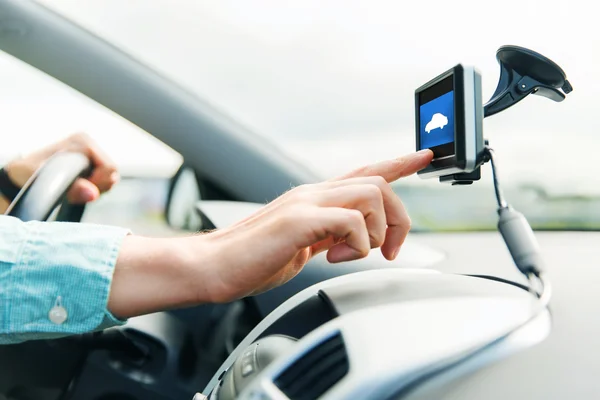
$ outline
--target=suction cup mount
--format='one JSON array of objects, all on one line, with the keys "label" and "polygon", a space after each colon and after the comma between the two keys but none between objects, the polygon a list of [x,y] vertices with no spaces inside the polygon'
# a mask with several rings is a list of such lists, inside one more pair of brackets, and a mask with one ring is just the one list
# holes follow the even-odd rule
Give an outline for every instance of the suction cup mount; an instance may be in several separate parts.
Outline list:
[{"label": "suction cup mount", "polygon": [[502,46],[497,52],[496,57],[501,67],[500,78],[496,90],[489,101],[484,106],[484,117],[488,117],[509,108],[530,94],[536,94],[558,102],[562,101],[573,89],[564,72],[556,63],[542,55],[526,48],[515,46]]},{"label": "suction cup mount", "polygon": [[[490,100],[483,107],[484,118],[491,116],[507,109],[531,94],[542,96],[557,102],[562,102],[573,89],[564,72],[555,62],[536,52],[519,46],[508,45],[498,48],[496,56],[501,68],[499,81],[496,89]],[[473,172],[454,174],[440,177],[440,182],[446,182],[455,185],[468,185],[481,178],[480,166],[490,160],[485,150],[479,157],[477,167]],[[486,139],[486,149],[488,144]]]}]

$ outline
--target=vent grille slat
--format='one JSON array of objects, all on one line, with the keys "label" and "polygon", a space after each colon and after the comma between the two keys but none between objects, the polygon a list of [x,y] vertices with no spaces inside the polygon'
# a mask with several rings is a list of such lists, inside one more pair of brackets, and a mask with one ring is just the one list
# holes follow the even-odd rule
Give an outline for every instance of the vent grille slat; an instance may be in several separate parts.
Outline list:
[{"label": "vent grille slat", "polygon": [[338,333],[309,351],[291,365],[275,379],[274,383],[286,396],[292,400],[315,400],[328,390],[346,375],[349,369],[349,364],[347,354],[341,334]]},{"label": "vent grille slat", "polygon": [[344,363],[344,354],[338,354],[333,354],[327,359],[323,359],[319,367],[311,370],[307,370],[304,374],[300,376],[289,385],[288,390],[291,393],[302,393],[303,388],[310,387],[321,382],[321,375],[325,370],[329,374],[331,368],[337,368]]}]

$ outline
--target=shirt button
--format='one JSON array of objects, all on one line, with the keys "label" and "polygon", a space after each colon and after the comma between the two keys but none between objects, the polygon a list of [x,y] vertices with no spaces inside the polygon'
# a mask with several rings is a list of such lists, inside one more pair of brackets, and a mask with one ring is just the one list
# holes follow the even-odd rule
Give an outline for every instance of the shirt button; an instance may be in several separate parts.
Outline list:
[{"label": "shirt button", "polygon": [[68,314],[65,308],[62,306],[60,297],[58,297],[55,304],[49,312],[48,317],[51,322],[57,325],[63,324],[67,320]]}]

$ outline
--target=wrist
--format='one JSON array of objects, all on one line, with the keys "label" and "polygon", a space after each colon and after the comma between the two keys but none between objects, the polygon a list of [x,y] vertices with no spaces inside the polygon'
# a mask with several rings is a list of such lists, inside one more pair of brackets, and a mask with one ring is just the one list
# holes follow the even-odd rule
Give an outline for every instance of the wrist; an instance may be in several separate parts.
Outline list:
[{"label": "wrist", "polygon": [[186,271],[185,275],[193,280],[194,303],[199,304],[212,303],[210,304],[228,303],[240,297],[235,284],[235,269],[230,266],[240,265],[239,273],[243,271],[244,262],[236,252],[237,246],[229,240],[227,230],[223,229],[196,235],[183,239],[180,243],[185,250],[181,251]]},{"label": "wrist", "polygon": [[13,174],[11,171],[14,170],[14,163],[10,163],[0,169],[0,212],[3,213],[7,210],[10,204],[17,196],[21,189],[23,185],[14,179]]},{"label": "wrist", "polygon": [[181,273],[185,280],[188,286],[186,290],[190,299],[190,304],[196,305],[210,303],[218,303],[223,302],[222,298],[223,290],[218,279],[218,271],[222,269],[223,253],[218,250],[218,241],[215,242],[213,233],[203,233],[187,237],[174,239],[181,262]]},{"label": "wrist", "polygon": [[0,195],[0,214],[4,214],[8,208],[10,204],[10,202],[6,197],[1,194]]},{"label": "wrist", "polygon": [[8,177],[16,186],[21,187],[28,181],[31,176],[35,173],[36,167],[23,158],[19,158],[8,163],[3,169],[5,170]]}]

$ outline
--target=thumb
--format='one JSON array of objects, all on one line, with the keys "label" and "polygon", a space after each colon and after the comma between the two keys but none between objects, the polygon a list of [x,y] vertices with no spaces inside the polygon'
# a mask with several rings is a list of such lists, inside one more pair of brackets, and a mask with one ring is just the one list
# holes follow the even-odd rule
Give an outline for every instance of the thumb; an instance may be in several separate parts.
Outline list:
[{"label": "thumb", "polygon": [[394,159],[380,162],[357,169],[341,177],[334,179],[334,181],[351,178],[373,176],[381,176],[389,183],[397,180],[403,177],[409,176],[419,171],[427,166],[433,158],[433,153],[430,149],[426,149],[413,153]]},{"label": "thumb", "polygon": [[100,192],[97,186],[91,182],[82,178],[78,178],[71,187],[67,195],[68,201],[73,204],[84,204],[96,200],[100,196]]}]

